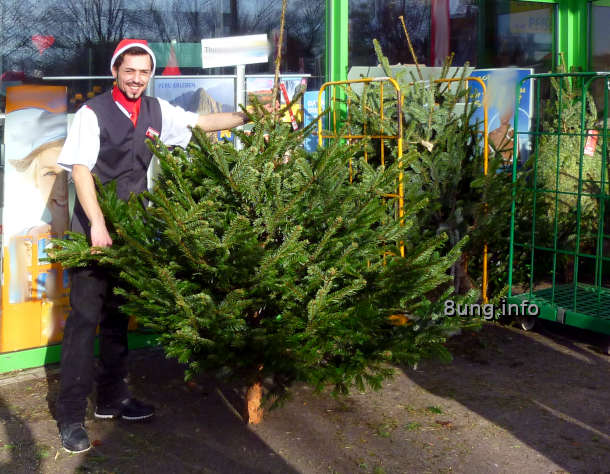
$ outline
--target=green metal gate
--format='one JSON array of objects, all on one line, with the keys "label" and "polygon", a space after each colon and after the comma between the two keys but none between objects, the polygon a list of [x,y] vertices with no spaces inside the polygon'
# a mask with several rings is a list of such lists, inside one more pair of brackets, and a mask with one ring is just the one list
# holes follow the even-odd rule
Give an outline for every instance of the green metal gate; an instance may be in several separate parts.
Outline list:
[{"label": "green metal gate", "polygon": [[[517,119],[514,125],[515,136],[513,156],[517,157],[519,147],[523,150],[523,141],[529,142],[529,156],[513,160],[513,185],[509,264],[509,303],[522,303],[526,300],[538,307],[538,317],[610,335],[610,196],[608,142],[610,135],[608,128],[610,73],[558,73],[530,75],[521,82],[531,80],[534,97],[534,115],[528,130],[519,130]],[[520,84],[517,90],[516,107],[518,111]]]}]

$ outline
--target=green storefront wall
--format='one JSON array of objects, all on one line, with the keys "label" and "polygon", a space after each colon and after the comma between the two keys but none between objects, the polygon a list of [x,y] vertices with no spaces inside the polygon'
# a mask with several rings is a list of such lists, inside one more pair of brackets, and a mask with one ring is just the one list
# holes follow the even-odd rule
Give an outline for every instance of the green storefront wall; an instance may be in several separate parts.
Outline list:
[{"label": "green storefront wall", "polygon": [[[589,68],[588,33],[588,16],[590,1],[582,0],[536,0],[540,3],[551,3],[557,5],[556,32],[554,50],[556,64],[559,53],[563,53],[569,70],[585,71]],[[326,71],[325,76],[327,81],[335,81],[346,80],[348,71],[349,17],[349,0],[326,0]],[[45,365],[58,362],[61,355],[61,344],[29,350],[0,354],[0,373]],[[148,347],[156,343],[156,338],[153,334],[130,333],[129,340],[131,348]],[[593,4],[603,6],[610,6],[610,0],[598,0]],[[479,0],[481,12],[484,12],[485,0]]]}]

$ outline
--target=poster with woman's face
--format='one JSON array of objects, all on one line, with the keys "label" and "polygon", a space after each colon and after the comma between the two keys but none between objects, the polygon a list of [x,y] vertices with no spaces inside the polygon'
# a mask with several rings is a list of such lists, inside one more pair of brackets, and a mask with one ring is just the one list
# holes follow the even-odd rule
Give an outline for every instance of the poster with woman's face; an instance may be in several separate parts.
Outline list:
[{"label": "poster with woman's face", "polygon": [[67,134],[67,102],[66,88],[59,86],[46,86],[24,85],[8,88],[5,127],[5,198],[4,220],[3,225],[5,237],[47,233],[52,232],[60,237],[67,228],[68,214],[67,197],[67,173],[55,163]]},{"label": "poster with woman's face", "polygon": [[[62,269],[43,260],[51,237],[63,237],[68,227],[69,218],[68,177],[66,171],[57,165],[57,159],[67,135],[67,92],[65,87],[51,86],[22,85],[7,88],[5,131],[5,160],[3,226],[4,283],[2,297],[3,320],[0,329],[0,351],[15,350],[15,344],[33,347],[58,339],[67,308],[66,297],[67,280]],[[22,317],[18,321],[30,321],[30,326],[22,327],[15,321],[11,321],[14,312],[15,318]],[[38,321],[38,326],[30,327],[33,321]]]}]

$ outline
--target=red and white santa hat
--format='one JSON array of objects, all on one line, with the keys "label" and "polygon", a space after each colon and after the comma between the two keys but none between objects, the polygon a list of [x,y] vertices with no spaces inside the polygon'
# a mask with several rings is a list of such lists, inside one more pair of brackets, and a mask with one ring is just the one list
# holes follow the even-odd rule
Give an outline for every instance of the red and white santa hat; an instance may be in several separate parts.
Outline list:
[{"label": "red and white santa hat", "polygon": [[111,71],[118,56],[127,50],[131,48],[140,48],[147,52],[151,56],[152,60],[152,74],[153,76],[155,71],[156,65],[156,59],[154,54],[152,50],[148,45],[147,40],[133,39],[124,39],[119,42],[114,52],[111,60],[110,67]]}]

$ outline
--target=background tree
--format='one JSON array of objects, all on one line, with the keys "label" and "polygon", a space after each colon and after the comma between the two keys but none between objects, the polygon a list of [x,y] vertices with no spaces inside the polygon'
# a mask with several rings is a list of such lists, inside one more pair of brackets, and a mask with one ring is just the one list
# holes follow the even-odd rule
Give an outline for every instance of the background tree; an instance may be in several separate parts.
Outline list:
[{"label": "background tree", "polygon": [[[378,60],[387,76],[394,78],[400,85],[403,104],[403,143],[405,167],[405,179],[411,192],[430,202],[418,212],[419,229],[423,235],[432,236],[445,232],[449,235],[448,248],[454,247],[465,235],[469,238],[461,258],[451,269],[456,291],[463,292],[482,287],[483,247],[488,245],[488,296],[498,298],[506,291],[510,230],[511,195],[513,187],[511,174],[502,168],[501,153],[491,152],[488,173],[484,175],[483,137],[480,131],[481,125],[472,121],[473,107],[466,78],[467,68],[460,68],[450,73],[449,63],[439,70],[437,75],[428,81],[420,81],[415,70],[404,69],[393,72],[379,42],[373,40]],[[370,86],[350,96],[351,105],[348,119],[354,135],[366,130],[370,134],[397,134],[397,100],[391,88],[386,88],[384,100],[384,120],[380,117],[381,100],[379,87]],[[525,166],[519,170],[516,187],[519,209],[523,210],[517,220],[517,235],[522,239],[531,228],[532,196],[523,192],[531,169]],[[514,281],[527,281],[529,266],[525,262],[526,254],[518,251],[515,261],[519,263],[519,271],[514,274]],[[381,153],[379,142],[367,145],[370,159],[379,163]],[[397,150],[394,141],[386,140],[385,155],[396,161]],[[458,79],[450,86],[447,79]]]},{"label": "background tree", "polygon": [[[417,57],[422,64],[426,64],[428,56],[430,29],[430,3],[417,0],[404,0],[389,2],[375,2],[359,0],[350,2],[350,30],[358,33],[358,38],[380,38],[380,45],[385,54],[393,64],[407,64],[412,63],[412,57],[407,47],[403,30],[398,18],[403,15]],[[371,66],[375,64],[376,54],[372,42],[367,41],[366,48],[350,48],[350,64]],[[357,44],[362,47],[362,42]]]}]

